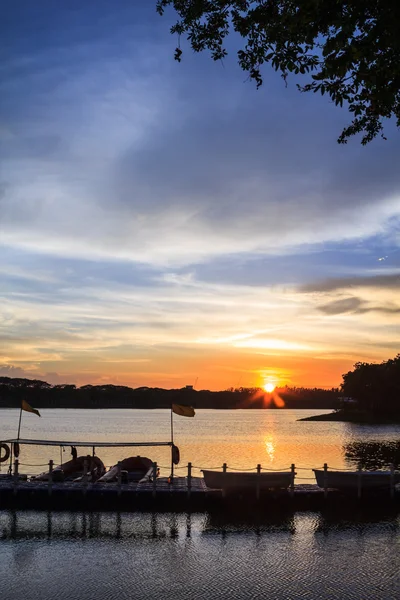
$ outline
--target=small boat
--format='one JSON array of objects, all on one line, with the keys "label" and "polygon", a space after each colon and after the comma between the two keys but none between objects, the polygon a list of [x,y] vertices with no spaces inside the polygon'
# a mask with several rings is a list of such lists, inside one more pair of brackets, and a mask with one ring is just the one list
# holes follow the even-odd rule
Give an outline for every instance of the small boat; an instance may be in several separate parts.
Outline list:
[{"label": "small boat", "polygon": [[211,489],[220,489],[230,491],[240,491],[276,489],[286,489],[292,484],[292,478],[297,474],[290,471],[253,473],[255,472],[225,472],[206,470],[202,470],[206,486]]},{"label": "small boat", "polygon": [[[86,456],[75,456],[70,460],[55,467],[52,471],[52,479],[54,482],[75,481],[81,481],[84,474],[85,460],[87,467],[87,480],[93,482],[95,481],[104,474],[106,469],[102,461],[98,457],[88,455]],[[48,471],[40,474],[32,478],[33,481],[48,481],[51,473]]]},{"label": "small boat", "polygon": [[[120,461],[121,477],[122,482],[144,482],[152,480],[153,472],[153,461],[146,457],[136,456],[138,457],[132,457],[126,458]],[[111,467],[109,471],[100,478],[98,479],[98,483],[113,482],[117,481],[118,475],[118,464]]]},{"label": "small boat", "polygon": [[362,490],[370,490],[385,489],[389,490],[392,484],[400,483],[400,472],[391,473],[391,471],[334,471],[313,469],[316,478],[317,484],[320,488],[329,488],[341,490],[356,490],[361,486]]}]

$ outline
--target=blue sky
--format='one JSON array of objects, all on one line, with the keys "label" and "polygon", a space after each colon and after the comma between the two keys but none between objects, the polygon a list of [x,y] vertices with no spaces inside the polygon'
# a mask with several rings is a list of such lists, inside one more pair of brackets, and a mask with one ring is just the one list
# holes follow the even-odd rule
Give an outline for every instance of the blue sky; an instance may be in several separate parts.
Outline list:
[{"label": "blue sky", "polygon": [[218,389],[233,385],[256,385],[267,379],[282,383],[334,386],[356,360],[384,360],[399,352],[399,278],[400,136],[389,123],[386,142],[380,139],[363,148],[358,138],[341,147],[335,141],[350,116],[323,97],[298,93],[293,78],[287,84],[267,66],[264,86],[258,91],[236,64],[234,40],[228,42],[231,53],[222,65],[185,47],[181,65],[172,60],[176,41],[168,32],[175,15],[157,16],[154,2],[147,0],[36,2],[23,1],[1,5],[0,33],[3,46],[0,87],[0,374],[39,376],[54,382],[108,382],[171,387],[199,380],[197,386]]}]

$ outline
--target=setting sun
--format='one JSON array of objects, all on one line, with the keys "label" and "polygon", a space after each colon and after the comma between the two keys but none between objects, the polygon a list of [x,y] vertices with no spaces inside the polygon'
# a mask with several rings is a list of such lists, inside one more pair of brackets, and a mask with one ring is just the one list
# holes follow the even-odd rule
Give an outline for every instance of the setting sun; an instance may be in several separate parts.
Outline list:
[{"label": "setting sun", "polygon": [[269,393],[273,392],[276,386],[274,383],[269,382],[264,385],[264,390]]}]

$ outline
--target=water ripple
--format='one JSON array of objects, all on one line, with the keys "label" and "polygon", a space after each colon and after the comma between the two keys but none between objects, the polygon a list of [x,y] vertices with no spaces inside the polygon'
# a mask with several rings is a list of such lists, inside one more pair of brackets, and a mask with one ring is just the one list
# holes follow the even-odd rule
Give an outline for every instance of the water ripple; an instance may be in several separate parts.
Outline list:
[{"label": "water ripple", "polygon": [[316,513],[299,513],[295,515],[257,516],[247,522],[238,515],[81,513],[22,513],[0,512],[0,600],[75,600],[187,599],[308,599],[337,600],[341,599],[394,600],[400,597],[399,519],[396,514],[383,519],[363,517],[355,520]]}]

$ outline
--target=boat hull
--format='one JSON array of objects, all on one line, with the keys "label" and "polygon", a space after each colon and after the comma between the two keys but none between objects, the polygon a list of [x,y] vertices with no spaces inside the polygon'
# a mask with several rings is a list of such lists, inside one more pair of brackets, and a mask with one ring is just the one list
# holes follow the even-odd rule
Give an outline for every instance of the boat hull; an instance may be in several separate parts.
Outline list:
[{"label": "boat hull", "polygon": [[[390,471],[327,471],[314,469],[314,473],[316,478],[317,484],[320,488],[329,488],[343,490],[357,490],[360,484],[363,490],[390,489],[392,482],[392,476]],[[400,473],[393,473],[394,484],[400,483]]]},{"label": "boat hull", "polygon": [[[83,477],[85,461],[87,466],[87,475],[88,481],[95,481],[105,473],[105,467],[102,461],[98,457],[89,455],[73,458],[73,459],[54,468],[52,472],[52,480],[55,482],[60,482],[74,480]],[[31,478],[36,481],[48,481],[50,477],[49,471],[48,471]]]},{"label": "boat hull", "polygon": [[207,488],[214,489],[220,489],[228,491],[243,491],[277,489],[287,489],[291,484],[293,475],[291,471],[285,472],[262,473],[236,472],[221,472],[217,471],[203,470],[203,475]]},{"label": "boat hull", "polygon": [[[153,463],[150,458],[137,456],[138,457],[130,457],[120,461],[121,479],[125,482],[137,482],[150,479],[153,473]],[[108,483],[117,481],[118,475],[118,465],[115,465],[97,481],[100,483]]]}]

